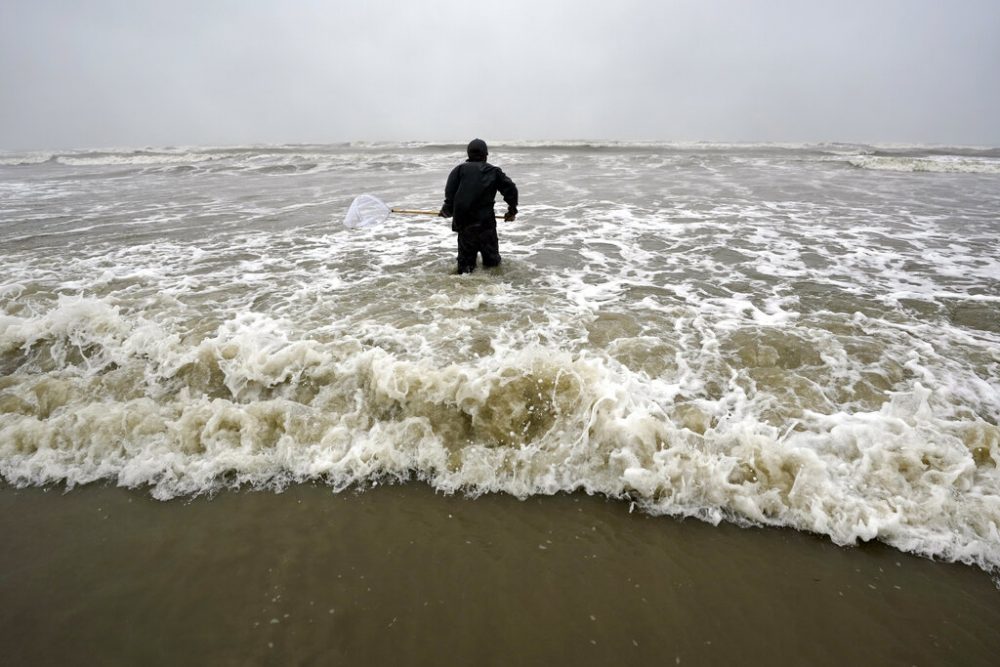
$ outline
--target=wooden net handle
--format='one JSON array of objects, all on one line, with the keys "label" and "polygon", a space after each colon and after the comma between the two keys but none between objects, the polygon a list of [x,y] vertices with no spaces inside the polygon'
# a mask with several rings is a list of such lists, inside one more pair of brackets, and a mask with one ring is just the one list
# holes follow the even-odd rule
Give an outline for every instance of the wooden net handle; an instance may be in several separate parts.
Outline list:
[{"label": "wooden net handle", "polygon": [[[439,216],[439,211],[405,209],[396,208],[392,208],[390,212],[395,213],[421,215]],[[495,219],[503,219],[505,215],[495,215]]]}]

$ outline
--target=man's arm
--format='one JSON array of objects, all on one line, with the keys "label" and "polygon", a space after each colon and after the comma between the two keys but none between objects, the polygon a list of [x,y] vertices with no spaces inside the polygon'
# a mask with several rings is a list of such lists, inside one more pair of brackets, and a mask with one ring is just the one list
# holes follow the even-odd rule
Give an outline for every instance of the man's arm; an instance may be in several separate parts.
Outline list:
[{"label": "man's arm", "polygon": [[445,199],[442,207],[439,213],[439,217],[452,217],[454,200],[459,184],[459,167],[455,167],[450,173],[447,180],[445,190]]},{"label": "man's arm", "polygon": [[513,181],[502,172],[503,171],[498,169],[499,173],[498,190],[509,207],[504,217],[504,221],[513,221],[517,213],[518,197],[518,191],[516,186]]}]

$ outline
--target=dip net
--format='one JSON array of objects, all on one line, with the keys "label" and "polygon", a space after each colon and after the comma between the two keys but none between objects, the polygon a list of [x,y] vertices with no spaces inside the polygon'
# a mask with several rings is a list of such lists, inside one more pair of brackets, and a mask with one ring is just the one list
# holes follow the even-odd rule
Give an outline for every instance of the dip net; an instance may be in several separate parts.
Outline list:
[{"label": "dip net", "polygon": [[382,223],[389,217],[391,210],[384,202],[369,194],[363,194],[354,199],[348,211],[344,221],[345,227],[352,228],[367,227]]}]

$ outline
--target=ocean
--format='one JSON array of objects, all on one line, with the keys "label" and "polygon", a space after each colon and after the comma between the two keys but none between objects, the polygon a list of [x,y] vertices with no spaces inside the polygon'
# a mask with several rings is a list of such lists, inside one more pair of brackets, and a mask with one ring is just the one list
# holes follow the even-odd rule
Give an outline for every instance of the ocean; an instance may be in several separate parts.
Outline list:
[{"label": "ocean", "polygon": [[374,512],[372,499],[417,494],[421,506],[516,514],[534,551],[547,551],[543,532],[529,520],[606,498],[622,522],[643,516],[643,558],[655,559],[654,533],[679,530],[667,517],[696,519],[721,535],[786,535],[759,547],[762,559],[790,534],[823,553],[866,554],[845,547],[874,544],[880,559],[963,564],[990,588],[981,618],[1000,619],[994,586],[1000,554],[1000,149],[910,146],[492,142],[490,159],[515,181],[522,197],[516,222],[498,222],[502,266],[455,276],[455,236],[442,218],[394,214],[374,228],[347,228],[342,221],[354,197],[369,193],[396,207],[437,210],[448,171],[464,157],[464,145],[410,142],[0,153],[0,470],[6,507],[51,507],[107,496],[102,504],[143,505],[151,497],[183,512],[218,513],[305,493],[312,509],[354,498],[374,523],[410,499]]}]

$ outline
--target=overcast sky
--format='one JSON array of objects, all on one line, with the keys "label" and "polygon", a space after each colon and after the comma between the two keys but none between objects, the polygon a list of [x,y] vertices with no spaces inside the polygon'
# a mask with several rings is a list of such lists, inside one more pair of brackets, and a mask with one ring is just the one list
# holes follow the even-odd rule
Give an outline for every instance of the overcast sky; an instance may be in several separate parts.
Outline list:
[{"label": "overcast sky", "polygon": [[609,139],[741,141],[839,141],[1000,145],[1000,0],[502,0],[487,3],[470,0],[119,0],[0,0],[0,149],[388,140],[547,139]]}]

